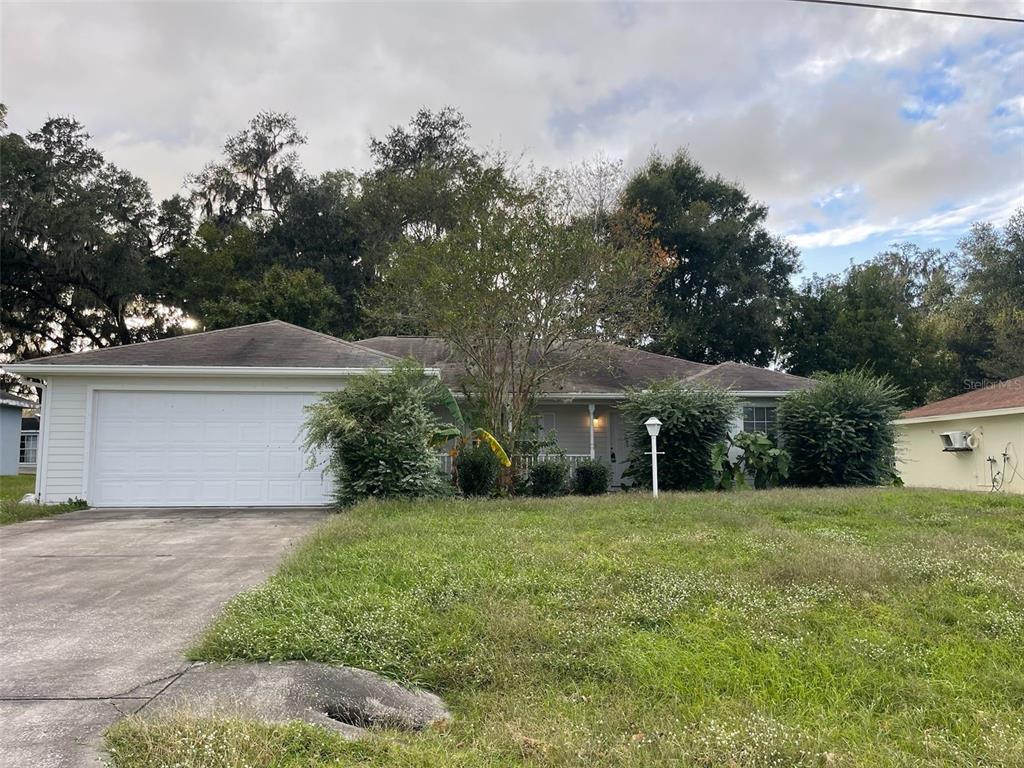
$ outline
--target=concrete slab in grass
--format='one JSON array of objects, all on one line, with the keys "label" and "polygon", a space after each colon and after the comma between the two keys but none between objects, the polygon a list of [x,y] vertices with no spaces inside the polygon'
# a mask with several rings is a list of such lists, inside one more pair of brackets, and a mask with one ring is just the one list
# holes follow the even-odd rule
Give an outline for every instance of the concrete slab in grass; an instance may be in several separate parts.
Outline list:
[{"label": "concrete slab in grass", "polygon": [[192,667],[141,713],[143,717],[158,717],[177,712],[187,712],[191,715],[233,717],[270,722],[303,721],[328,728],[352,739],[361,737],[367,728],[378,727],[419,730],[448,721],[451,715],[440,698],[423,690],[404,687],[382,676],[369,671],[310,662],[203,664]]}]

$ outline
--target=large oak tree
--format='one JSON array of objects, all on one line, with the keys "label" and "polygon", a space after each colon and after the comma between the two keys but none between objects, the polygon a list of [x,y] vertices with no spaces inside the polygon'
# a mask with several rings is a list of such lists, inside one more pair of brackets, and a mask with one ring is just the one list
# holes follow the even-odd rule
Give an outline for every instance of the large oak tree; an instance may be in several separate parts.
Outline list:
[{"label": "large oak tree", "polygon": [[6,131],[0,139],[0,189],[0,253],[2,257],[2,354],[18,358],[145,340],[166,334],[176,319],[174,312],[162,305],[161,267],[151,239],[156,213],[146,182],[107,162],[92,145],[83,127],[73,119],[61,117],[48,119],[40,130],[23,136]]},{"label": "large oak tree", "polygon": [[729,360],[765,365],[774,359],[780,340],[780,320],[792,295],[790,279],[799,266],[797,250],[781,238],[772,235],[766,227],[767,207],[753,201],[739,186],[705,171],[683,151],[670,158],[655,154],[630,180],[625,188],[624,205],[649,212],[653,218],[652,235],[674,256],[674,262],[658,286],[658,298],[666,325],[653,337],[654,350],[700,362],[713,363]]}]

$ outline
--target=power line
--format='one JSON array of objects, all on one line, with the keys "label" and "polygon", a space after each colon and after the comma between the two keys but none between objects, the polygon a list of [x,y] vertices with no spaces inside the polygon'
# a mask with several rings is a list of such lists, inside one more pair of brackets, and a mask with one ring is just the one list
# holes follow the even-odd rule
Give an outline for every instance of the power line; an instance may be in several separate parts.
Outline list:
[{"label": "power line", "polygon": [[924,14],[997,21],[1017,23],[1024,23],[1024,18],[1005,17],[939,10],[911,7],[903,7],[860,2],[853,2],[849,0],[787,0],[791,2],[796,2],[875,9]]}]

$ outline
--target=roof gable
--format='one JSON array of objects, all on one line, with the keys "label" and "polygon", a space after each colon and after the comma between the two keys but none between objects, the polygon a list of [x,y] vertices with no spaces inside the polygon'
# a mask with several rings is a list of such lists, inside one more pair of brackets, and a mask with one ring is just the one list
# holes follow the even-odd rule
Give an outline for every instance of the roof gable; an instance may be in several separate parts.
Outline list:
[{"label": "roof gable", "polygon": [[902,419],[949,415],[980,411],[1024,408],[1024,375],[1013,379],[918,407],[902,414]]},{"label": "roof gable", "polygon": [[158,366],[324,368],[362,368],[391,367],[397,360],[394,356],[278,320],[205,332],[195,333],[158,340],[40,358],[28,361],[33,365],[88,366]]}]

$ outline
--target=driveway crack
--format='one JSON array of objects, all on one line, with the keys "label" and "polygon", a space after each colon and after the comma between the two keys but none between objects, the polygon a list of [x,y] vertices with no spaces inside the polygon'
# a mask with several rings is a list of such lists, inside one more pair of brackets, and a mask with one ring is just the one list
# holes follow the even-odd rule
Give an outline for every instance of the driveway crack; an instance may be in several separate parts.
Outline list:
[{"label": "driveway crack", "polygon": [[[202,662],[189,662],[184,668],[174,673],[140,683],[125,691],[109,695],[75,696],[0,696],[0,701],[16,702],[23,701],[108,701],[127,700],[144,701],[148,703],[163,693],[182,676]],[[165,683],[156,693],[149,695],[133,695],[136,691],[160,683]]]},{"label": "driveway crack", "polygon": [[147,699],[143,705],[136,710],[136,714],[140,712],[154,700],[165,692],[190,670],[198,664],[195,662],[190,662],[187,667],[169,678],[167,683],[158,691]]}]

